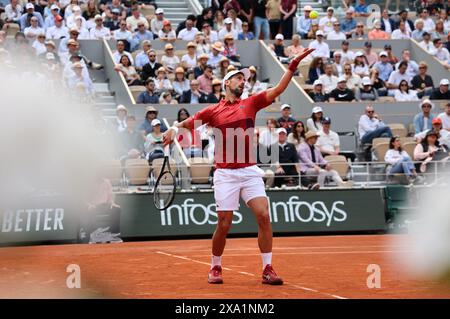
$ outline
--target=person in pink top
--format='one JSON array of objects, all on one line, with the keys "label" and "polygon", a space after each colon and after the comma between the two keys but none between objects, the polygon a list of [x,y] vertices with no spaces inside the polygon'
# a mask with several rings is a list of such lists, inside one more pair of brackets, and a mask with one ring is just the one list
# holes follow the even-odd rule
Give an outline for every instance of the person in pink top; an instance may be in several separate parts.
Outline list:
[{"label": "person in pink top", "polygon": [[381,26],[381,22],[379,20],[375,20],[374,23],[374,29],[369,32],[368,34],[368,38],[371,40],[385,40],[390,39],[390,35],[386,32],[382,30]]}]

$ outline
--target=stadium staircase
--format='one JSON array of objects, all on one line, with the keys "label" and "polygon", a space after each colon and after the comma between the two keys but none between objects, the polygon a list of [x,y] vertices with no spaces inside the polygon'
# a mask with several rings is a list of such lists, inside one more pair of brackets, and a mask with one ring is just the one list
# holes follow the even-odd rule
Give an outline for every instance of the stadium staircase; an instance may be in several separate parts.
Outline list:
[{"label": "stadium staircase", "polygon": [[94,101],[94,105],[101,108],[103,112],[103,116],[108,117],[114,116],[116,107],[117,106],[115,97],[113,92],[110,91],[108,83],[96,82],[98,83],[94,83],[94,87],[96,95],[96,97]]},{"label": "stadium staircase", "polygon": [[157,1],[156,3],[158,7],[164,9],[164,14],[165,18],[169,20],[175,28],[180,22],[184,21],[189,14],[191,14],[191,10],[190,10],[186,0],[166,0],[162,1]]}]

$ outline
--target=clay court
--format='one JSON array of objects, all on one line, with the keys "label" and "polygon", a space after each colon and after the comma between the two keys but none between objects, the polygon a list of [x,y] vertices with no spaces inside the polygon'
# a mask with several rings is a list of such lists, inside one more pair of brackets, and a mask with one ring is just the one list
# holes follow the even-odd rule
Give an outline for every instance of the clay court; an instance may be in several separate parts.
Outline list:
[{"label": "clay court", "polygon": [[[260,283],[261,259],[255,238],[235,239],[228,240],[223,260],[224,272],[224,285],[209,285],[206,280],[210,261],[210,240],[183,240],[142,242],[102,245],[61,245],[0,248],[0,298],[169,298],[221,298],[338,298],[450,298],[449,290],[436,282],[413,280],[400,271],[401,261],[408,251],[407,245],[401,243],[404,237],[394,236],[401,241],[392,242],[393,235],[355,235],[349,236],[293,237],[277,237],[274,242],[274,267],[287,283],[282,286],[267,286]],[[78,264],[81,269],[81,289],[70,289],[66,288],[66,279],[70,274],[65,271],[68,264]],[[378,264],[381,268],[381,289],[369,289],[366,284],[368,264]]]}]

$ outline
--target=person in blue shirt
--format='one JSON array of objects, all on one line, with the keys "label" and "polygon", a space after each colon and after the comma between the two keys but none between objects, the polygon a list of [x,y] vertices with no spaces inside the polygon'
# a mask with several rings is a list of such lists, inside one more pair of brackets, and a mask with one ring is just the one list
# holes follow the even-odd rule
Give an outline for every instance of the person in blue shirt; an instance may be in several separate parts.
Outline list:
[{"label": "person in blue shirt", "polygon": [[341,20],[340,25],[341,23],[341,31],[345,33],[348,39],[349,38],[350,38],[353,32],[355,31],[357,24],[356,20],[353,17],[354,10],[351,8],[346,11],[345,18]]},{"label": "person in blue shirt", "polygon": [[141,21],[139,21],[137,25],[137,30],[133,37],[131,41],[131,51],[135,51],[143,41],[150,41],[154,40],[154,36],[152,32],[151,32],[145,28],[145,23]]},{"label": "person in blue shirt", "polygon": [[26,6],[26,12],[20,17],[19,22],[21,30],[22,31],[26,30],[24,29],[30,26],[30,20],[31,16],[36,16],[38,19],[38,23],[39,27],[44,28],[45,28],[44,20],[43,19],[42,15],[34,10],[34,5],[31,3],[27,3]]},{"label": "person in blue shirt", "polygon": [[[155,119],[157,119],[158,111],[152,106],[148,106],[146,109],[146,113],[144,122],[139,126],[139,131],[143,134],[144,138],[150,133],[153,131],[153,126],[152,128],[151,122]],[[160,120],[161,129],[160,127],[161,132],[166,132],[167,128],[163,121]]]},{"label": "person in blue shirt", "polygon": [[307,36],[311,28],[312,21],[309,16],[311,11],[312,11],[312,7],[308,5],[307,5],[303,7],[304,15],[299,17],[297,21],[297,32],[301,37],[303,39],[307,39]]},{"label": "person in blue shirt", "polygon": [[421,112],[415,115],[413,123],[414,123],[414,127],[415,133],[416,134],[420,133],[428,129],[428,130],[432,129],[432,123],[433,119],[437,116],[430,112],[434,109],[434,105],[429,99],[425,99],[419,104],[421,111]]},{"label": "person in blue shirt", "polygon": [[153,78],[148,78],[145,83],[146,91],[140,93],[137,98],[136,103],[139,104],[159,104],[159,98],[155,92],[155,84]]},{"label": "person in blue shirt", "polygon": [[358,4],[355,7],[355,11],[357,16],[362,17],[367,17],[370,15],[368,11],[368,7],[364,0],[358,0]]},{"label": "person in blue shirt", "polygon": [[379,53],[379,55],[380,61],[377,62],[372,66],[377,69],[379,73],[379,78],[386,82],[389,78],[390,75],[393,71],[393,67],[391,63],[389,61],[388,55],[386,51],[383,51]]},{"label": "person in blue shirt", "polygon": [[242,21],[242,31],[238,36],[238,40],[254,40],[255,38],[253,32],[249,31],[249,26],[248,22],[244,21],[243,23]]},{"label": "person in blue shirt", "polygon": [[144,40],[142,43],[142,51],[136,55],[135,62],[135,67],[137,71],[142,71],[143,66],[150,62],[149,59],[148,55],[148,51],[152,48],[151,42],[148,40]]}]

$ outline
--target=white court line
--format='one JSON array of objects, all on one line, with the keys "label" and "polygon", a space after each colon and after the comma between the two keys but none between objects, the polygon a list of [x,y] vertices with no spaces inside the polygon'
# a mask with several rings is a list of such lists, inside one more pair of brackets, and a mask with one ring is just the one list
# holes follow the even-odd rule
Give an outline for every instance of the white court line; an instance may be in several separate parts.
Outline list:
[{"label": "white court line", "polygon": [[[344,297],[319,291],[314,289],[297,285],[285,281],[284,283],[285,285],[289,285],[295,288],[323,295],[337,299],[349,299]],[[176,258],[193,262],[210,266],[210,263],[208,263],[200,261],[190,258],[182,256],[172,254],[160,251],[157,251],[156,253]],[[244,272],[240,271],[236,271],[232,269],[224,267],[221,267],[225,270],[236,272],[245,275],[255,277],[256,275],[252,273]]]},{"label": "white court line", "polygon": [[[347,251],[335,252],[331,251],[313,252],[274,252],[274,255],[311,255],[332,254],[363,254],[386,253],[406,253],[415,252],[412,250],[397,250],[387,251],[389,250],[384,251],[380,250],[381,251]],[[238,257],[247,256],[258,256],[261,254],[259,253],[247,253],[243,254],[226,254],[226,256]],[[209,255],[194,255],[191,257],[207,257],[211,255]]]},{"label": "white court line", "polygon": [[[362,246],[314,246],[292,247],[280,247],[274,248],[274,251],[281,250],[296,250],[319,249],[346,249],[369,248],[397,248],[408,247],[408,245],[366,245]],[[227,248],[226,251],[250,251],[254,250],[256,251],[259,249],[256,247],[250,247],[246,248]],[[169,249],[176,252],[181,251],[185,252],[186,248],[182,249],[178,247],[175,249],[171,249],[167,247],[160,247],[165,249]],[[189,252],[206,251],[211,251],[211,249],[189,249]]]}]

